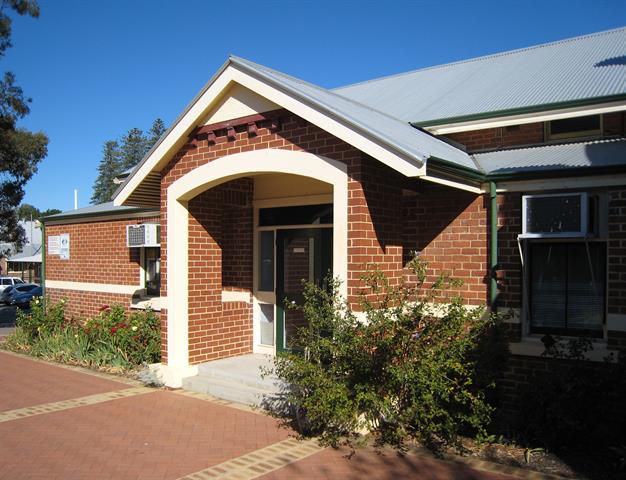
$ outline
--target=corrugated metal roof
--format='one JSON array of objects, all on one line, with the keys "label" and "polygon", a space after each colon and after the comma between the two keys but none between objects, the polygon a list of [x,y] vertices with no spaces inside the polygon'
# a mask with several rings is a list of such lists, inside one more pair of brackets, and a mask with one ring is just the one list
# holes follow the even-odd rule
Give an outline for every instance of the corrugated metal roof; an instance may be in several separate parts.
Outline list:
[{"label": "corrugated metal roof", "polygon": [[100,204],[93,205],[48,216],[43,220],[48,221],[58,219],[62,219],[75,216],[84,216],[106,214],[113,214],[125,212],[130,212],[142,210],[141,208],[132,206],[115,206],[113,202],[108,202]]},{"label": "corrugated metal roof", "polygon": [[528,172],[536,172],[565,169],[599,167],[626,166],[626,139],[620,138],[574,143],[559,144],[497,151],[472,155],[483,171],[488,174],[522,174]]},{"label": "corrugated metal roof", "polygon": [[467,153],[436,138],[428,133],[411,126],[407,123],[375,109],[339,95],[331,91],[269,68],[238,57],[230,56],[232,64],[255,76],[260,76],[274,86],[289,93],[299,100],[309,104],[339,119],[411,157],[421,164],[431,157],[435,157],[470,168],[477,168]]},{"label": "corrugated metal roof", "polygon": [[536,46],[423,69],[355,84],[332,90],[336,93],[379,110],[406,122],[414,122],[424,125],[436,120],[565,102],[572,102],[595,98],[626,94],[626,27]]},{"label": "corrugated metal roof", "polygon": [[19,256],[17,255],[9,258],[8,261],[13,262],[37,263],[42,263],[42,253],[38,253],[34,255],[24,256]]}]

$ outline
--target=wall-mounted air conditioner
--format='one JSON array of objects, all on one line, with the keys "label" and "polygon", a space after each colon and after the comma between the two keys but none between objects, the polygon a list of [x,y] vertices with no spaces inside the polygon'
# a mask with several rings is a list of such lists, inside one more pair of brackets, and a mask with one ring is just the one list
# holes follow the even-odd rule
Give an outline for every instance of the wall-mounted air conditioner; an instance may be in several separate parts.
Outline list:
[{"label": "wall-mounted air conditioner", "polygon": [[160,247],[160,224],[140,224],[138,225],[127,225],[127,246],[131,248],[136,247]]},{"label": "wall-mounted air conditioner", "polygon": [[596,197],[591,197],[585,192],[573,193],[526,195],[522,196],[522,238],[553,238],[586,237],[596,233],[596,215],[589,215],[596,210]]}]

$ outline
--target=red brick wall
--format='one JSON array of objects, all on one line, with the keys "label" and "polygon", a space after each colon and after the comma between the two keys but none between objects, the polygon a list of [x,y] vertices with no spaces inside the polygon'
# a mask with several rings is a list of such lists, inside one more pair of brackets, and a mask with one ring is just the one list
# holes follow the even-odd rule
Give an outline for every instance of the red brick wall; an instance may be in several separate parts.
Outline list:
[{"label": "red brick wall", "polygon": [[626,314],[626,190],[614,190],[610,192],[609,205],[609,232],[610,238],[608,249],[609,275],[608,273],[609,282],[608,289],[609,303],[608,307],[609,313],[616,314]]},{"label": "red brick wall", "polygon": [[460,295],[471,305],[485,304],[488,299],[488,210],[485,203],[487,199],[482,196],[456,189],[421,181],[418,187],[417,195],[405,197],[402,218],[404,224],[403,241],[406,261],[409,257],[410,251],[420,251],[420,257],[429,262],[428,282],[434,280],[439,273],[446,272],[463,281],[463,286],[446,292],[451,295]]},{"label": "red brick wall", "polygon": [[[248,179],[240,179],[220,185],[197,196],[189,204],[189,354],[192,364],[218,358],[252,352],[252,307],[250,303],[240,302],[222,302],[222,289],[252,291],[252,182]],[[234,208],[244,214],[233,223],[231,216]],[[237,232],[244,232],[244,238],[235,240]]]},{"label": "red brick wall", "polygon": [[521,231],[521,193],[498,194],[498,261],[499,265],[498,278],[499,293],[498,298],[498,307],[517,309],[521,308],[522,298],[521,288],[522,284],[522,267],[517,238]]},{"label": "red brick wall", "polygon": [[123,285],[135,285],[139,284],[140,268],[140,250],[126,247],[126,225],[142,223],[159,223],[158,217],[147,217],[120,220],[100,221],[60,225],[46,225],[46,249],[48,237],[66,233],[70,235],[70,260],[61,260],[58,255],[46,255],[46,279],[55,280]]},{"label": "red brick wall", "polygon": [[[526,145],[540,144],[544,142],[544,123],[541,122],[527,124],[493,128],[448,134],[446,137],[465,146],[468,152],[497,149]],[[626,133],[625,126],[625,115],[622,111],[603,115],[603,136],[623,135]]]},{"label": "red brick wall", "polygon": [[469,152],[510,147],[520,145],[538,144],[544,142],[544,124],[540,122],[528,124],[509,126],[448,134],[446,137],[465,146]]},{"label": "red brick wall", "polygon": [[[190,142],[182,147],[162,172],[161,199],[162,245],[162,295],[166,294],[167,269],[166,238],[167,233],[166,220],[167,188],[176,180],[195,168],[226,155],[248,151],[272,148],[309,152],[347,163],[349,179],[349,217],[348,252],[349,272],[348,287],[349,297],[354,300],[361,288],[360,276],[367,262],[378,262],[391,276],[400,277],[402,265],[402,244],[401,231],[398,224],[401,207],[401,192],[397,180],[400,176],[330,134],[283,110],[280,114],[280,129],[274,133],[269,130],[270,122],[259,125],[257,136],[249,136],[244,125],[236,128],[236,139],[228,140],[224,132],[218,132],[216,143],[211,145],[205,140],[199,140],[195,146]],[[205,312],[194,311],[194,328],[203,332],[198,335],[202,338],[208,338],[214,328]],[[221,347],[209,353],[215,357],[234,355],[242,349],[248,349],[251,341],[251,331],[248,343],[235,342],[237,346]],[[203,361],[209,354],[207,349],[215,347],[201,342],[195,344],[189,360],[194,363]],[[235,307],[232,315],[244,317],[248,315],[247,323],[251,324],[249,308],[243,304]],[[223,279],[234,278],[239,281],[247,275],[238,276],[243,266],[252,264],[242,261],[233,274],[224,275]],[[162,330],[164,334],[164,358],[166,358],[165,346],[167,323],[167,311],[162,311]],[[189,299],[194,308],[204,308],[193,298]],[[201,298],[203,294],[194,291],[193,295]],[[374,227],[367,221],[374,218]],[[219,345],[226,343],[221,337]],[[238,246],[244,245],[244,241],[239,241]],[[202,248],[213,249],[206,244]],[[221,282],[222,268],[219,272]],[[190,225],[195,229],[199,225]],[[213,288],[219,289],[216,283]]]},{"label": "red brick wall", "polygon": [[403,273],[402,210],[402,187],[406,180],[400,174],[370,157],[363,156],[360,162],[354,162],[349,166],[348,205],[348,299],[353,309],[360,310],[359,302],[363,289],[362,275],[367,271],[368,265],[375,264],[388,278],[392,285],[397,285],[401,281]]},{"label": "red brick wall", "polygon": [[68,290],[62,289],[46,288],[46,296],[53,302],[57,302],[64,298],[67,302],[65,308],[66,316],[70,318],[74,318],[83,320],[97,315],[100,311],[101,307],[105,305],[111,306],[117,304],[121,305],[128,309],[132,297],[131,295],[96,292],[89,292],[78,290]]},{"label": "red brick wall", "polygon": [[[140,249],[131,249],[126,246],[126,225],[141,223],[159,223],[158,217],[144,217],[140,218],[101,221],[95,220],[91,222],[46,226],[46,249],[48,244],[47,237],[68,233],[70,237],[70,258],[62,261],[58,255],[46,255],[45,279],[50,280],[136,286],[140,285]],[[126,307],[130,305],[132,295],[46,288],[46,293],[54,301],[64,298],[68,300],[66,310],[70,316],[78,317],[88,317],[97,314],[100,307],[105,304],[109,305],[118,303]]]}]

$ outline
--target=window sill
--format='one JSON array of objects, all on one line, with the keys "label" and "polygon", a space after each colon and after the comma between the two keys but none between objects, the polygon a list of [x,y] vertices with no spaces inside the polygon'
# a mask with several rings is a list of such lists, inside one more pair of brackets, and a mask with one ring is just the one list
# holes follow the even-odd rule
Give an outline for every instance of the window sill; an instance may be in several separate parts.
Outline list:
[{"label": "window sill", "polygon": [[136,310],[145,310],[150,309],[153,311],[160,312],[165,305],[166,297],[147,296],[143,297],[133,298],[131,301],[130,308]]},{"label": "window sill", "polygon": [[[526,336],[519,342],[510,342],[509,345],[510,352],[514,355],[537,357],[541,357],[545,349],[540,336]],[[602,362],[608,357],[612,355],[612,361],[617,361],[619,352],[615,350],[609,350],[606,341],[598,340],[593,340],[592,343],[593,349],[586,353],[587,359],[591,361]],[[554,358],[552,357],[546,356],[545,358]]]}]

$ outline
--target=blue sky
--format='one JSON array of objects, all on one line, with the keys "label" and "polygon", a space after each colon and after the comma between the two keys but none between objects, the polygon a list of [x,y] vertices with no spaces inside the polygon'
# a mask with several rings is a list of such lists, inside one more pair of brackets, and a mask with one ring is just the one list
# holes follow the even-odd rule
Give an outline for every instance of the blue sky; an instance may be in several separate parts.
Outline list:
[{"label": "blue sky", "polygon": [[42,12],[40,19],[19,18],[14,21],[13,47],[0,62],[1,71],[12,70],[27,95],[33,98],[31,113],[20,125],[47,133],[50,138],[49,153],[26,189],[25,201],[41,208],[73,209],[73,188],[79,189],[79,207],[88,205],[104,140],[120,138],[131,127],[148,129],[154,118],[161,116],[168,126],[231,53],[247,58],[328,88],[422,67],[513,49],[626,25],[626,5],[623,0],[479,1],[444,0],[402,1],[346,1],[270,0],[260,1],[68,0],[40,0]]}]

